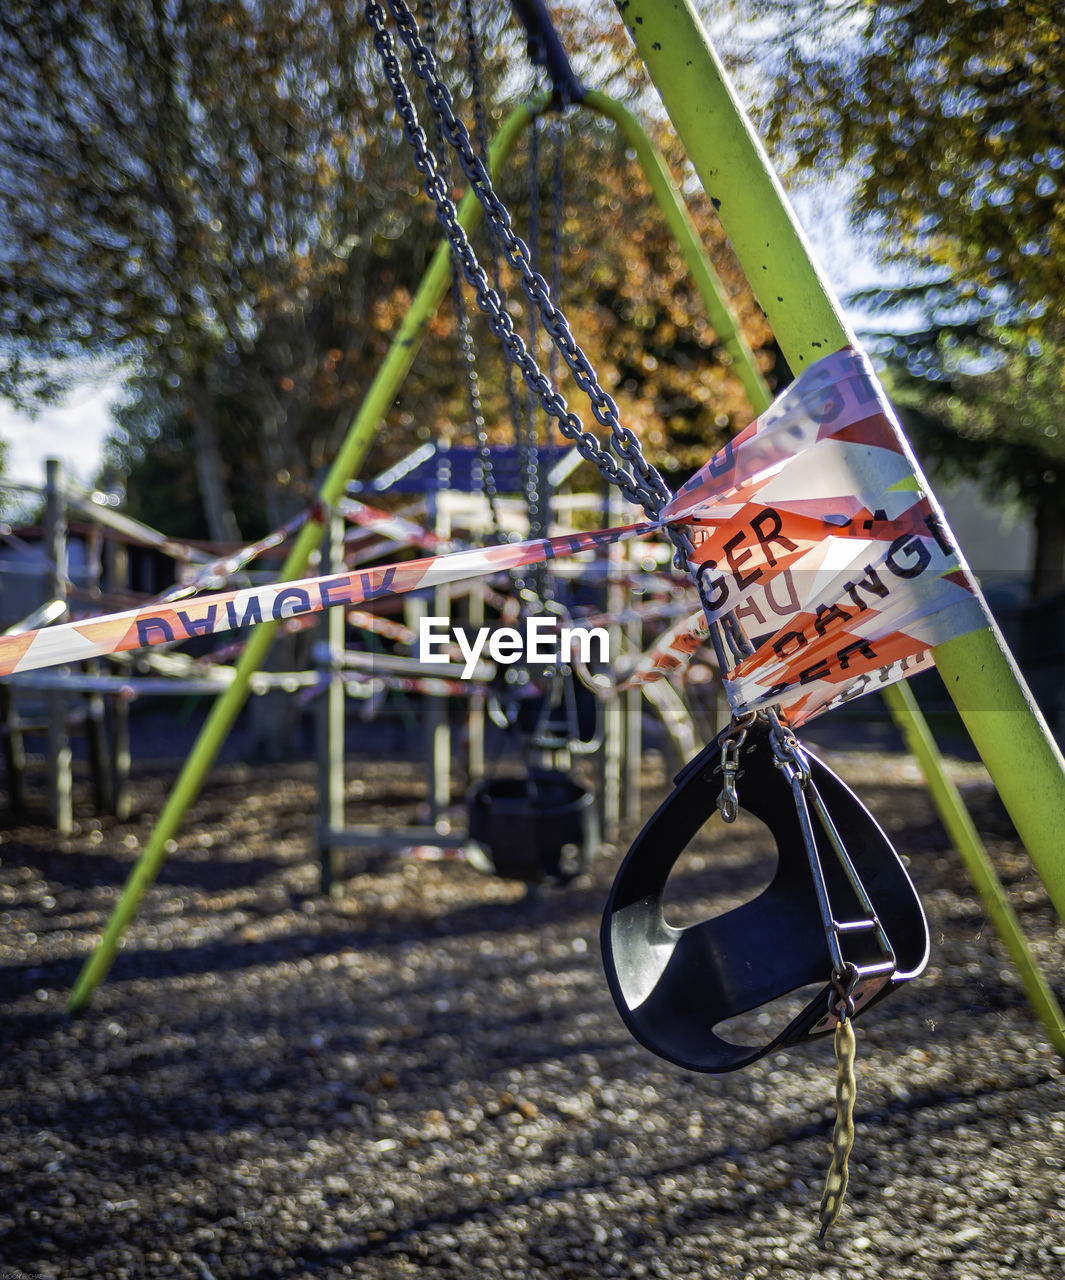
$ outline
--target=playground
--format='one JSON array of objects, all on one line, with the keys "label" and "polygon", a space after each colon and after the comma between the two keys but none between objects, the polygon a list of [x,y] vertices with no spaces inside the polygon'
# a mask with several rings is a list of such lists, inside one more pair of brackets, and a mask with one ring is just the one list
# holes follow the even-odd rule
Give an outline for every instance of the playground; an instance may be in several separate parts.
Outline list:
[{"label": "playground", "polygon": [[[373,364],[289,495],[278,400],[263,437],[274,480],[254,535],[240,538],[213,423],[191,414],[209,542],[121,512],[122,493],[86,489],[48,458],[32,524],[1,525],[0,728],[8,801],[0,817],[0,1163],[0,1280],[39,1277],[600,1277],[989,1277],[1065,1275],[1065,1017],[1058,1002],[1065,915],[1061,822],[1065,761],[925,476],[876,368],[830,290],[692,6],[618,3],[627,34],[707,200],[766,325],[756,354],[664,158],[629,107],[578,80],[542,0],[515,0],[534,87],[489,132],[474,4],[440,24],[433,4],[369,0],[359,13],[380,90],[436,224],[400,309],[380,312]],[[563,311],[566,128],[583,112],[612,130],[674,244],[743,412],[686,451],[683,416],[642,417],[617,358],[593,367]],[[402,397],[451,305],[451,407],[418,427]],[[496,187],[513,153],[525,155],[527,244]],[[468,92],[468,129],[447,80]]]},{"label": "playground", "polygon": [[[520,884],[480,874],[461,861],[381,854],[345,880],[341,898],[321,896],[307,815],[315,806],[313,766],[222,765],[195,805],[88,1016],[71,1020],[63,1006],[174,776],[171,768],[135,769],[131,820],[88,820],[61,842],[40,825],[2,831],[3,1107],[0,1147],[7,1185],[21,1188],[0,1222],[5,1276],[235,1279],[239,1277],[574,1276],[973,1277],[1062,1274],[1064,1100],[1061,1058],[1051,1050],[938,822],[912,759],[895,750],[830,755],[905,851],[929,918],[933,946],[928,971],[859,1024],[858,1097],[848,1207],[826,1242],[818,1242],[816,1215],[834,1116],[830,1041],[781,1052],[728,1076],[693,1075],[646,1053],[622,1027],[603,983],[597,931],[616,857],[606,855],[581,879],[530,904]],[[1036,956],[1049,967],[1062,948],[1062,930],[979,765],[951,760],[951,768],[1001,872]],[[746,875],[732,836],[699,846],[681,871],[685,898],[696,912]],[[420,792],[421,774],[408,764],[360,762],[359,775],[384,798],[361,807],[366,821],[402,815]],[[649,804],[669,788],[653,756],[646,777]]]}]

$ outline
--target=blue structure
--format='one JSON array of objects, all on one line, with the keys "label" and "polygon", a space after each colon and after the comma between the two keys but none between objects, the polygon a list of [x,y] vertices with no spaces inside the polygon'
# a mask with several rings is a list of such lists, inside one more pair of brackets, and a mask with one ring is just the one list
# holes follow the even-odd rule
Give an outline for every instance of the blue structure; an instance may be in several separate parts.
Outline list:
[{"label": "blue structure", "polygon": [[[422,495],[445,490],[473,493],[485,490],[482,452],[475,446],[444,446],[426,443],[368,483],[352,482],[348,487],[353,494],[398,493]],[[524,469],[526,462],[524,451],[516,445],[492,447],[489,452],[495,489],[500,494],[522,494],[526,488]],[[538,463],[543,472],[549,472],[574,449],[571,444],[537,447]]]}]

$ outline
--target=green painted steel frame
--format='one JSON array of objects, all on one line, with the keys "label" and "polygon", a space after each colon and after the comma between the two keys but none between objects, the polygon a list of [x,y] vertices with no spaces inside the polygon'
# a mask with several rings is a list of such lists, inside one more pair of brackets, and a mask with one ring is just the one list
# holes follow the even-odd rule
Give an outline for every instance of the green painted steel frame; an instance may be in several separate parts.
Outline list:
[{"label": "green painted steel frame", "polygon": [[[189,805],[193,802],[247,698],[253,674],[261,668],[277,631],[269,622],[253,630],[231,686],[219,696],[109,920],[102,940],[82,969],[67,1005],[71,1012],[83,1009],[111,966],[123,936],[164,860],[166,845],[173,838]],[[588,91],[582,105],[613,121],[634,151],[658,205],[682,253],[712,323],[728,353],[756,414],[767,406],[771,394],[732,313],[720,283],[663,160],[636,117],[619,102],[597,91]],[[958,848],[962,850],[995,924],[1020,972],[1030,998],[1060,1051],[1065,1052],[1061,1012],[1030,956],[1026,943],[967,812],[943,767],[924,719],[908,691],[889,699],[892,712],[923,765],[939,811]],[[427,327],[446,292],[450,278],[447,244],[440,244],[391,347],[355,417],[319,494],[330,505],[343,494],[347,481],[356,474],[383,419],[415,357]],[[508,118],[491,146],[490,160],[493,176],[501,172],[523,131],[546,103],[519,106]],[[302,530],[280,572],[281,580],[302,576],[321,543],[322,527],[311,523]],[[468,194],[459,208],[460,222],[471,232],[481,219],[480,205]]]},{"label": "green painted steel frame", "polygon": [[[620,14],[768,318],[781,349],[795,371],[846,345],[858,345],[828,282],[823,277],[776,174],[689,0],[615,0]],[[1065,920],[1065,762],[984,603],[986,627],[937,647],[933,653],[939,672],[1061,918]],[[889,706],[927,772],[938,807],[1015,960],[1022,956],[1022,977],[1057,1051],[1065,1053],[1065,1025],[1055,998],[1034,968],[1008,905],[986,857],[909,691],[889,693]]]}]

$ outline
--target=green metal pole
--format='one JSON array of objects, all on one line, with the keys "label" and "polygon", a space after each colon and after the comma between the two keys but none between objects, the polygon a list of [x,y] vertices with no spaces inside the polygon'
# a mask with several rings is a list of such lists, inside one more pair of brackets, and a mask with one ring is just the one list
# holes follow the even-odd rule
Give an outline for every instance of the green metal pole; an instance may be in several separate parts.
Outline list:
[{"label": "green metal pole", "polygon": [[[1046,1028],[1054,1047],[1065,1055],[1065,1015],[1032,956],[1018,920],[960,794],[948,772],[926,720],[907,683],[902,683],[885,688],[882,695],[907,746],[922,768],[936,809],[986,906],[990,920],[1016,966],[1031,1003]],[[771,394],[738,327],[716,275],[662,159],[637,120],[626,108],[597,92],[588,93],[584,103],[617,123],[637,154],[658,203],[684,255],[713,324],[733,356],[755,413],[760,413],[770,404]]]},{"label": "green metal pole", "polygon": [[[124,933],[163,863],[167,843],[175,836],[187,808],[192,804],[248,696],[253,675],[262,667],[279,624],[270,621],[253,629],[231,684],[218,696],[149,838],[124,887],[100,942],[83,967],[66,1005],[69,1012],[82,1010],[110,968]],[[391,347],[377,373],[319,492],[324,503],[332,506],[343,494],[348,480],[357,472],[419,349],[427,327],[450,284],[449,246],[445,240],[439,245]],[[325,526],[309,521],[300,531],[280,572],[281,580],[302,577],[322,538]],[[492,173],[499,172],[533,115],[524,104],[507,118],[489,150]],[[473,194],[467,194],[459,208],[459,221],[469,233],[480,222],[481,208]]]},{"label": "green metal pole", "polygon": [[[688,0],[617,0],[619,11],[757,295],[786,358],[795,371],[856,340],[831,289],[815,265],[814,256],[764,150],[733,90],[702,26]],[[1065,844],[1060,836],[1065,818],[1065,762],[985,607],[986,627],[937,647],[934,656],[947,688],[1005,804],[1060,917],[1065,918]],[[895,697],[889,704],[915,730],[914,710]]]},{"label": "green metal pole", "polygon": [[[1014,962],[1032,1005],[1046,1028],[1055,1048],[1065,1055],[1065,1015],[1032,956],[1016,916],[960,794],[948,772],[924,716],[907,684],[901,683],[884,689],[882,696],[907,745],[923,769],[934,804],[985,903],[992,924]],[[637,154],[658,203],[684,255],[713,324],[732,354],[755,413],[760,413],[770,404],[771,394],[738,327],[716,275],[662,159],[636,118],[624,107],[598,92],[590,92],[583,102],[618,124]]]},{"label": "green metal pole", "polygon": [[[1015,964],[1032,1005],[1044,1023],[1054,1047],[1065,1055],[1065,1017],[1054,995],[1036,965],[1004,889],[962,799],[947,771],[926,721],[907,683],[886,688],[883,695],[908,747],[921,766],[940,817],[984,901],[993,925]],[[770,403],[770,391],[724,297],[723,290],[662,159],[636,118],[624,107],[599,92],[589,92],[583,103],[616,123],[634,149],[658,203],[696,281],[712,323],[732,353],[755,413],[761,413]]]},{"label": "green metal pole", "polygon": [[951,779],[943,770],[938,750],[909,685],[903,682],[889,688],[892,696],[911,711],[910,716],[896,717],[907,746],[923,768],[930,790],[954,844],[961,855],[971,878],[983,900],[993,927],[1006,948],[1020,976],[1031,1004],[1044,1026],[1055,1049],[1065,1057],[1065,1013],[1034,961],[1019,922],[978,833]]},{"label": "green metal pole", "polygon": [[813,254],[769,160],[733,90],[700,21],[687,0],[616,0],[617,6],[705,190],[714,206],[782,349],[795,372],[855,340],[829,285],[817,269]]},{"label": "green metal pole", "polygon": [[595,90],[585,93],[582,104],[611,120],[618,128],[634,151],[658,205],[679,248],[702,299],[709,319],[732,361],[734,369],[743,386],[756,413],[767,407],[770,399],[769,389],[727,300],[723,286],[713,267],[663,159],[636,116],[620,103],[604,94]]}]

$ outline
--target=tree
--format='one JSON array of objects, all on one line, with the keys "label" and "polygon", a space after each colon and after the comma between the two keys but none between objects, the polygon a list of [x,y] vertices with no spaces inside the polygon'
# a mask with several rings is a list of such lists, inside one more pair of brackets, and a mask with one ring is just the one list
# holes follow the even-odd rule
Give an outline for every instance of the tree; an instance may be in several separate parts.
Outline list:
[{"label": "tree", "polygon": [[1042,356],[1034,341],[1005,329],[992,336],[993,342],[981,344],[942,335],[937,345],[937,377],[933,380],[910,372],[902,360],[889,366],[888,388],[920,450],[942,473],[978,479],[994,499],[1009,497],[1023,500],[1033,512],[1036,543],[1030,593],[1033,604],[1065,589],[1065,391],[1059,371]]},{"label": "tree", "polygon": [[886,258],[933,267],[948,300],[975,300],[985,309],[1001,305],[1038,322],[1065,288],[1065,14],[1053,0],[1027,0],[1006,4],[983,0],[848,0],[829,6],[798,0],[753,0],[755,13],[773,13],[779,24],[773,85],[762,116],[771,145],[795,168],[835,174],[845,165],[856,178],[852,210],[866,228],[878,233]]},{"label": "tree", "polygon": [[[256,348],[272,330],[271,355],[279,354],[278,330],[302,336],[305,316],[350,284],[350,251],[388,228],[395,216],[383,203],[392,171],[384,160],[377,94],[368,75],[366,43],[346,5],[317,0],[291,6],[248,6],[201,0],[161,6],[141,0],[15,0],[0,14],[0,191],[0,334],[8,360],[0,376],[0,391],[17,402],[55,394],[88,357],[132,368],[138,384],[165,394],[167,411],[185,421],[194,438],[199,484],[212,537],[236,537],[218,418],[221,385],[239,367],[240,395],[268,456],[284,423],[283,380],[292,373],[255,359]],[[293,365],[306,353],[298,345],[288,359]]]},{"label": "tree", "polygon": [[[145,0],[15,0],[0,17],[0,187],[5,197],[0,222],[0,392],[19,402],[56,393],[94,357],[129,370],[129,401],[118,418],[109,464],[131,473],[130,510],[153,523],[166,523],[164,486],[184,527],[221,541],[262,533],[308,502],[388,345],[439,236],[353,0],[301,0],[293,6],[251,6],[196,0],[160,7]],[[566,202],[563,304],[626,415],[670,469],[689,469],[749,412],[705,319],[623,145],[582,113],[569,145],[572,180]],[[470,438],[452,311],[443,309],[374,454],[376,463],[407,450],[418,433]],[[505,5],[490,13],[477,6],[489,130],[514,106],[519,35]],[[620,24],[575,4],[556,13],[584,70],[615,91],[630,54]],[[440,59],[471,129],[470,79],[458,6],[437,5]],[[769,335],[707,205],[697,211],[758,346]],[[513,439],[498,358],[489,356],[486,398],[493,439]],[[529,206],[520,175],[512,194],[521,226]],[[477,346],[491,352],[495,341],[475,318]]]},{"label": "tree", "polygon": [[920,305],[927,319],[918,332],[892,338],[900,389],[924,423],[923,439],[933,462],[992,482],[1004,475],[1034,513],[1038,542],[1034,583],[1037,592],[1065,583],[1065,503],[1055,502],[1050,476],[1060,475],[1060,448],[1048,430],[1061,401],[1065,369],[1065,330],[1059,322],[1065,283],[1065,11],[1051,0],[847,0],[828,6],[803,0],[752,0],[751,13],[773,17],[778,32],[769,58],[770,86],[760,118],[771,146],[791,171],[853,175],[852,213],[903,283],[871,300],[887,307]]}]

